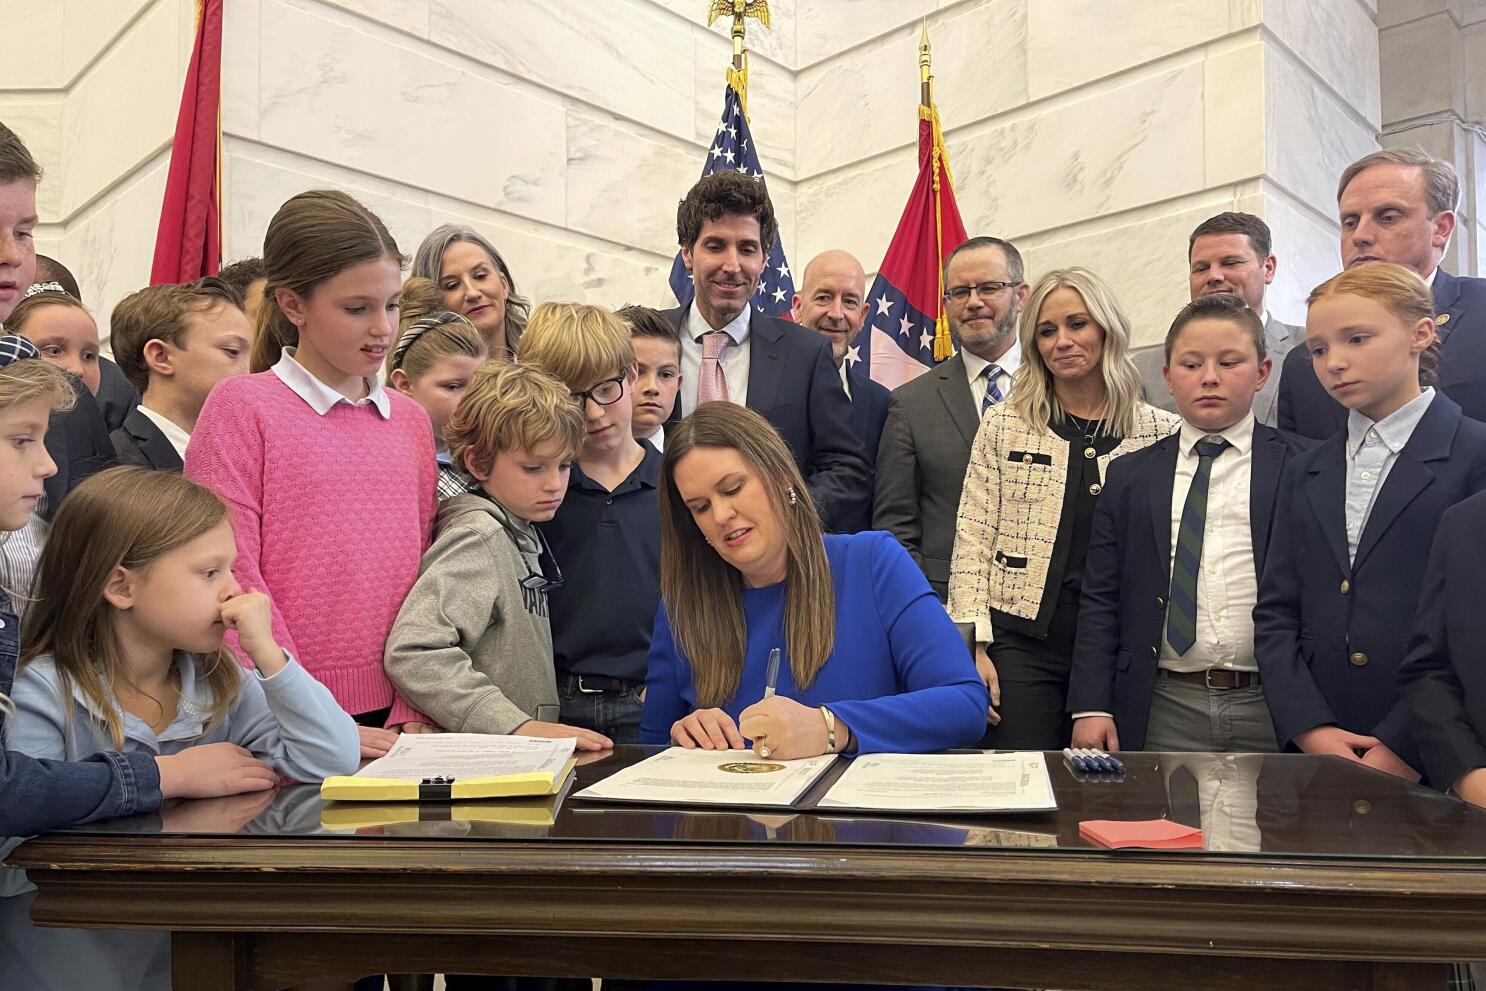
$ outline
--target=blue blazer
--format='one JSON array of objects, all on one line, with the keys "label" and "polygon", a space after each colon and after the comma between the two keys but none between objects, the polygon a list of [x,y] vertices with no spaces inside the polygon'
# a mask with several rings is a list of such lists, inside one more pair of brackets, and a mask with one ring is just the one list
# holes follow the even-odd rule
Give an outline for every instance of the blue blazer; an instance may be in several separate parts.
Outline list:
[{"label": "blue blazer", "polygon": [[[1097,507],[1084,572],[1079,619],[1068,698],[1069,712],[1100,711],[1113,713],[1122,750],[1140,750],[1144,746],[1165,621],[1171,578],[1171,508],[1175,473],[1181,438],[1179,433],[1111,461]],[[1256,423],[1251,460],[1250,521],[1257,578],[1263,573],[1283,468],[1307,446],[1304,441]]]},{"label": "blue blazer", "polygon": [[119,464],[160,470],[181,471],[183,467],[183,460],[158,426],[136,407],[127,414],[121,427],[113,431],[110,436]]},{"label": "blue blazer", "polygon": [[1402,759],[1418,768],[1419,757],[1406,705],[1400,700],[1397,683],[1425,572],[1428,549],[1444,510],[1486,487],[1486,424],[1464,418],[1458,405],[1438,392],[1409,441],[1399,454],[1371,510],[1353,563],[1349,563],[1345,524],[1345,431],[1295,459],[1286,471],[1255,613],[1256,649],[1265,695],[1280,741],[1289,742],[1300,733],[1325,724],[1376,736]]},{"label": "blue blazer", "polygon": [[[1486,279],[1454,276],[1438,268],[1432,288],[1436,317],[1445,321],[1436,325],[1443,344],[1436,388],[1456,402],[1468,418],[1486,421]],[[1316,376],[1308,348],[1299,345],[1285,356],[1279,387],[1277,427],[1322,441],[1346,426],[1346,410],[1327,391]]]},{"label": "blue blazer", "polygon": [[[964,641],[913,560],[892,535],[880,530],[848,535],[829,535],[824,538],[835,591],[835,636],[833,650],[807,689],[795,685],[783,632],[785,584],[743,591],[747,642],[738,691],[720,706],[736,720],[743,709],[762,699],[769,651],[778,646],[782,652],[776,693],[810,706],[827,705],[852,730],[858,752],[926,752],[972,745],[984,734],[988,697]],[[672,724],[698,707],[690,662],[673,637],[663,601],[651,640],[641,735],[642,743],[669,743]]]},{"label": "blue blazer", "polygon": [[1437,788],[1449,788],[1467,771],[1486,766],[1486,611],[1482,605],[1481,583],[1486,571],[1486,493],[1468,498],[1446,511],[1441,519],[1420,593],[1420,608],[1407,658],[1400,672],[1399,687],[1411,713],[1424,769]]},{"label": "blue blazer", "polygon": [[859,432],[864,444],[864,454],[870,468],[875,468],[877,452],[891,399],[891,392],[884,386],[872,380],[858,366],[848,370],[847,374],[851,392],[851,400]]}]

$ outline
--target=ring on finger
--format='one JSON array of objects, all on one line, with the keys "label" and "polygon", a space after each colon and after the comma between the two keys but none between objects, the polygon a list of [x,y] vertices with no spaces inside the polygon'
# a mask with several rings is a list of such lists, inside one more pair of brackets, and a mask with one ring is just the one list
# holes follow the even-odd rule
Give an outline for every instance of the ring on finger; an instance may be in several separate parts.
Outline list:
[{"label": "ring on finger", "polygon": [[771,755],[771,749],[767,743],[760,743],[759,755],[764,759],[769,759]]}]

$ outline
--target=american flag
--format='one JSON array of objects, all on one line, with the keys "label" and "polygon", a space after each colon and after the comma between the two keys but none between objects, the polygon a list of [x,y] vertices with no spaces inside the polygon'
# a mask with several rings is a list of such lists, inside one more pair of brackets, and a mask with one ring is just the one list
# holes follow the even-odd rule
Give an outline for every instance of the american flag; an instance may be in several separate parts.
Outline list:
[{"label": "american flag", "polygon": [[[731,84],[726,87],[723,113],[712,144],[708,151],[701,176],[705,177],[719,170],[735,170],[766,184],[764,176],[738,93]],[[795,288],[780,239],[776,236],[774,243],[769,247],[767,263],[752,301],[757,311],[772,316],[787,316]],[[694,297],[694,287],[691,274],[678,251],[670,278],[670,286],[681,305],[687,306]]]}]

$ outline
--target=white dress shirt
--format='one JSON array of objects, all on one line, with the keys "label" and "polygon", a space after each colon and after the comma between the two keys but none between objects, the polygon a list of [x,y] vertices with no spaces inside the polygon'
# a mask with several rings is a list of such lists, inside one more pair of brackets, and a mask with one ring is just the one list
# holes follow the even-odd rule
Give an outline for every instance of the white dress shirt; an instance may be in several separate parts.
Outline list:
[{"label": "white dress shirt", "polygon": [[986,378],[981,375],[987,366],[994,363],[998,366],[997,385],[1003,399],[1009,397],[1014,374],[1021,364],[1021,349],[1019,340],[1013,338],[1012,344],[999,358],[992,362],[978,356],[963,348],[961,350],[975,409],[980,412],[987,390]]},{"label": "white dress shirt", "polygon": [[1213,460],[1209,480],[1206,517],[1196,589],[1195,643],[1181,656],[1167,642],[1164,622],[1158,667],[1175,672],[1197,672],[1212,669],[1255,671],[1253,609],[1257,600],[1257,580],[1250,515],[1250,498],[1255,420],[1251,413],[1235,425],[1210,436],[1184,420],[1179,431],[1180,444],[1174,474],[1171,505],[1170,561],[1174,562],[1182,514],[1199,462],[1194,446],[1207,436],[1221,437],[1231,445]]},{"label": "white dress shirt", "polygon": [[[717,329],[727,333],[732,340],[726,347],[719,359],[727,386],[729,401],[741,405],[746,405],[751,353],[750,316],[754,308],[746,304],[741,313],[724,327]],[[697,407],[702,355],[701,335],[714,331],[693,302],[686,311],[681,330],[681,363],[682,385],[681,389],[682,415],[688,414]]]},{"label": "white dress shirt", "polygon": [[342,395],[314,376],[295,359],[296,348],[284,347],[278,362],[270,370],[323,418],[338,402],[353,405],[372,404],[384,420],[390,419],[391,407],[384,387],[377,377],[364,379],[368,389],[368,395],[359,400],[353,401]]},{"label": "white dress shirt", "polygon": [[162,414],[155,411],[141,403],[138,407],[139,411],[156,426],[170,443],[180,457],[184,459],[186,451],[190,438],[190,433]]},{"label": "white dress shirt", "polygon": [[1425,387],[1420,395],[1376,424],[1355,409],[1349,410],[1347,420],[1345,518],[1349,560],[1354,558],[1373,505],[1400,452],[1409,440],[1436,394],[1432,387]]}]

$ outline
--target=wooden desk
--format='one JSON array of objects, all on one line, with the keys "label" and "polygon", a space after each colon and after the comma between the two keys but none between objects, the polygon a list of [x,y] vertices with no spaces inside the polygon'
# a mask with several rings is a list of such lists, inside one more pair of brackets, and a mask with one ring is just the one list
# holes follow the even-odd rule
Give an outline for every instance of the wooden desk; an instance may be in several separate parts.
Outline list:
[{"label": "wooden desk", "polygon": [[[1339,759],[1303,756],[1129,755],[1130,774],[1119,784],[1080,782],[1056,759],[1054,783],[1062,810],[1047,815],[930,820],[601,808],[568,799],[551,826],[430,821],[336,833],[320,826],[321,803],[313,788],[287,789],[246,825],[242,808],[191,802],[164,814],[79,828],[29,841],[10,858],[40,886],[33,917],[46,924],[171,930],[177,991],[283,988],[309,976],[418,971],[638,978],[824,981],[1143,991],[1149,989],[1361,991],[1445,987],[1445,961],[1486,959],[1486,813]],[[1164,814],[1206,828],[1213,850],[1158,853],[1093,851],[1077,836],[1077,822],[1092,818],[1146,818]],[[624,748],[579,770],[579,787],[645,755],[642,748]]]}]

